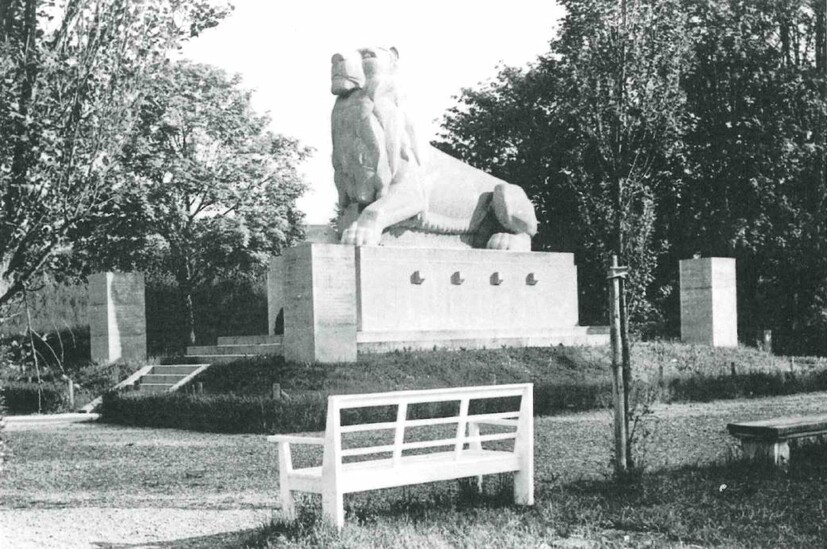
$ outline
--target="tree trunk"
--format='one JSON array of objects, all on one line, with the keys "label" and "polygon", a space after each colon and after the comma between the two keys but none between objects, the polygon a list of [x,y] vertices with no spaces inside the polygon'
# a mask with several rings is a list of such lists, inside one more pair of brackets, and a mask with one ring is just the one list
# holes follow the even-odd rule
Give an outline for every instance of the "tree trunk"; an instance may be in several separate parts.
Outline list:
[{"label": "tree trunk", "polygon": [[827,40],[824,39],[827,32],[827,21],[825,17],[825,11],[827,11],[827,6],[825,6],[824,0],[813,0],[812,3],[816,21],[815,24],[815,47],[816,53],[815,58],[817,71],[819,75],[823,75],[827,61]]},{"label": "tree trunk", "polygon": [[194,310],[192,296],[192,289],[187,289],[184,294],[184,300],[185,320],[188,332],[188,341],[190,345],[194,345],[196,342],[196,337],[194,327]]},{"label": "tree trunk", "polygon": [[193,293],[194,288],[193,275],[190,259],[186,252],[179,249],[177,255],[180,261],[176,276],[176,280],[182,300],[184,315],[185,331],[188,344],[194,345],[196,340],[194,316]]}]

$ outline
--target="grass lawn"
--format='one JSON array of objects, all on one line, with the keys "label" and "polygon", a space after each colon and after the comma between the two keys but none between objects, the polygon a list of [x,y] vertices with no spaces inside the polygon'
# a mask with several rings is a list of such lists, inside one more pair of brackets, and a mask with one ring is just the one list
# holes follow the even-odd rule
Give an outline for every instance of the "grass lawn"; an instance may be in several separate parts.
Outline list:
[{"label": "grass lawn", "polygon": [[[580,346],[449,351],[445,350],[400,352],[385,354],[360,353],[356,364],[302,364],[285,362],[282,357],[264,357],[244,359],[232,363],[214,365],[197,377],[207,393],[235,393],[243,395],[269,394],[273,383],[280,383],[283,389],[293,394],[307,391],[318,392],[352,393],[499,383],[531,382],[561,386],[607,385],[611,378],[611,348],[606,345],[597,347]],[[734,369],[740,375],[760,373],[783,374],[790,372],[790,358],[776,356],[747,347],[717,348],[673,342],[635,342],[631,349],[633,369],[638,380],[653,384],[730,375]],[[827,358],[798,358],[796,373],[805,376],[827,370]],[[686,400],[685,395],[677,394],[677,400]]]},{"label": "grass lawn", "polygon": [[[460,483],[450,482],[346,496],[347,526],[339,536],[318,523],[317,503],[307,496],[300,522],[276,522],[257,531],[232,533],[176,542],[164,547],[543,547],[712,546],[735,547],[827,547],[827,463],[824,444],[795,450],[788,475],[742,463],[733,458],[735,445],[724,429],[727,422],[786,414],[823,412],[827,407],[825,392],[804,395],[748,400],[657,406],[647,425],[650,432],[643,442],[646,473],[637,481],[622,486],[610,480],[611,417],[609,411],[536,418],[536,506],[527,510],[511,505],[508,478],[490,478],[483,498],[469,496]],[[0,482],[0,508],[30,509],[90,507],[220,509],[268,508],[277,506],[277,468],[274,448],[261,435],[228,435],[79,424],[59,428],[7,432],[13,458]],[[318,455],[306,454],[300,460],[318,459]]]}]

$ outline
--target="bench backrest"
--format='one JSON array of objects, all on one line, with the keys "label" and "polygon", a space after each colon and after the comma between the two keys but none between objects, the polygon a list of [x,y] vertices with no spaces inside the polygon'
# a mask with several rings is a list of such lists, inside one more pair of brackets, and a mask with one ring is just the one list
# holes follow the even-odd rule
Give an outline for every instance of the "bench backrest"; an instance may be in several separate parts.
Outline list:
[{"label": "bench backrest", "polygon": [[[531,451],[533,438],[533,383],[489,386],[330,396],[328,400],[328,410],[325,436],[324,469],[334,475],[346,457],[379,455],[377,459],[386,457],[391,454],[394,464],[398,464],[406,451],[430,448],[454,451],[458,460],[467,443],[471,448],[480,448],[483,442],[514,439],[514,453]],[[372,407],[396,407],[395,420],[382,422],[342,424],[342,411]],[[342,436],[349,433],[368,432],[374,431],[393,432],[393,442],[342,449]],[[433,417],[421,419],[408,419],[409,411],[414,406],[429,403],[457,403],[457,414],[444,417]],[[509,411],[471,413],[472,402],[486,401],[509,398],[519,398],[519,406]],[[448,437],[414,441],[406,441],[406,430],[439,425],[447,426],[453,434]],[[507,428],[506,432],[498,432],[481,435],[476,427],[480,423],[491,424]]]}]

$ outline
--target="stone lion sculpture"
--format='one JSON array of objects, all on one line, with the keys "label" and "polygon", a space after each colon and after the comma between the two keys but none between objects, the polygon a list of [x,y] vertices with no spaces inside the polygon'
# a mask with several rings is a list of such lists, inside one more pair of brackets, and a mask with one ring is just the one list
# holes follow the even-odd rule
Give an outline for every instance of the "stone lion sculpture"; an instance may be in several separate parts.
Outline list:
[{"label": "stone lion sculpture", "polygon": [[342,243],[359,246],[376,245],[404,232],[412,232],[444,238],[452,235],[458,246],[529,252],[537,224],[533,206],[522,189],[472,167],[430,146],[420,144],[397,83],[398,51],[394,48],[365,48],[356,51],[336,54],[332,57],[331,91],[337,98],[332,112],[333,164],[340,211],[338,223]]}]

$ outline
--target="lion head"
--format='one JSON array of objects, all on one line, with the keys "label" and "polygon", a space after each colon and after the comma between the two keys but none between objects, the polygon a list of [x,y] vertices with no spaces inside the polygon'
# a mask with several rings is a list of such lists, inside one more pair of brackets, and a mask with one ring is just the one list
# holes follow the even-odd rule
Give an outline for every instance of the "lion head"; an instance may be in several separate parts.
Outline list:
[{"label": "lion head", "polygon": [[331,59],[331,92],[335,95],[346,95],[357,89],[365,89],[372,97],[381,83],[385,82],[395,74],[397,62],[399,56],[396,48],[372,47],[370,48],[362,48],[354,51],[334,54]]},{"label": "lion head", "polygon": [[397,87],[397,63],[399,56],[396,48],[371,47],[348,52],[334,54],[331,59],[331,92],[338,97],[332,118],[333,140],[333,160],[336,184],[340,194],[340,207],[357,202],[364,207],[384,195],[392,184],[402,162],[408,161],[412,147],[406,113],[400,102],[400,94]]}]

